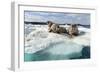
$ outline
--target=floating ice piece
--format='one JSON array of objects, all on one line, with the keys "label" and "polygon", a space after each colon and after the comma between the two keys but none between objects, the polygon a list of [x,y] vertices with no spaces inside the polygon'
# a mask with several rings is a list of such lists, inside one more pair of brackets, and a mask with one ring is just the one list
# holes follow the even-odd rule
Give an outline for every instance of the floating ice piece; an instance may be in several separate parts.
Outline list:
[{"label": "floating ice piece", "polygon": [[[46,52],[48,52],[54,54],[67,54],[81,52],[81,51],[84,45],[85,46],[89,46],[90,44],[90,29],[81,27],[79,29],[80,31],[85,32],[83,35],[80,35],[71,39],[68,37],[69,36],[53,33],[49,33],[47,29],[47,26],[43,26],[39,27],[41,26],[36,27],[38,26],[33,26],[33,30],[34,28],[37,29],[33,31],[26,36],[28,37],[25,37],[25,53],[35,53],[41,50],[47,49],[48,49]],[[52,48],[50,49],[47,48]]]}]

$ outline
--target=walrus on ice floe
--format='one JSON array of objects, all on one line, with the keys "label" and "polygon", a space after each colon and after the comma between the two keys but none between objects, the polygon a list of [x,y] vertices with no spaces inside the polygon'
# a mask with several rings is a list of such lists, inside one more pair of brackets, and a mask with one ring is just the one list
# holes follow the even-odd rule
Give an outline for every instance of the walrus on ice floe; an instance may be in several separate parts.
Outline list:
[{"label": "walrus on ice floe", "polygon": [[48,30],[49,32],[60,33],[67,33],[67,32],[66,28],[62,27],[61,27],[57,24],[56,24],[51,21],[49,21],[47,22],[48,26]]},{"label": "walrus on ice floe", "polygon": [[70,26],[67,30],[67,31],[70,36],[71,37],[79,35],[79,32],[77,24],[70,24]]}]

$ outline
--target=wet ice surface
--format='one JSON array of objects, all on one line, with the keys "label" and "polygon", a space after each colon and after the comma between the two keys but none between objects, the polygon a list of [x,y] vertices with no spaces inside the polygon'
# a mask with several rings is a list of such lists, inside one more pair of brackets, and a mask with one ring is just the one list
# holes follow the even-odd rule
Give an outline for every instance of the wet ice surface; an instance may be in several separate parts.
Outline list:
[{"label": "wet ice surface", "polygon": [[[26,25],[25,28],[25,60],[28,61],[26,60],[30,61],[33,60],[31,61],[47,60],[58,60],[74,58],[82,56],[82,51],[85,45],[86,46],[90,46],[90,29],[82,27],[79,27],[80,33],[80,35],[76,37],[75,37],[72,39],[69,38],[67,34],[63,34],[49,33],[47,29],[48,29],[47,25],[34,25],[28,24],[30,25]],[[64,27],[68,27],[67,25]]]}]

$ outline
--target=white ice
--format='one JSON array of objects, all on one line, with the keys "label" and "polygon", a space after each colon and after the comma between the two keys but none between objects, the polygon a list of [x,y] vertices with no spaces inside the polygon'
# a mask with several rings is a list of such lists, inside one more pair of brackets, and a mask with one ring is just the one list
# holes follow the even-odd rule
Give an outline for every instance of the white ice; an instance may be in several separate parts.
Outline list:
[{"label": "white ice", "polygon": [[52,54],[61,54],[65,55],[65,54],[80,53],[82,50],[83,46],[89,46],[90,44],[90,29],[82,27],[79,27],[80,34],[82,32],[86,32],[82,35],[80,35],[71,39],[71,37],[70,39],[67,35],[63,35],[54,33],[49,33],[47,29],[48,27],[46,25],[42,26],[44,25],[38,26],[39,25],[30,27],[33,31],[28,34],[27,35],[25,38],[25,53],[34,53],[41,50],[46,49],[51,47],[53,49],[49,49],[49,50],[45,52],[48,52]]}]

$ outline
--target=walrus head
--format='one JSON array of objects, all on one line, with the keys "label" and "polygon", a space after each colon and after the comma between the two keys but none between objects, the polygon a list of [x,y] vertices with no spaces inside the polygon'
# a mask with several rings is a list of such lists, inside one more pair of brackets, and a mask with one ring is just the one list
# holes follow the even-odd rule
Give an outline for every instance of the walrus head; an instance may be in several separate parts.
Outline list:
[{"label": "walrus head", "polygon": [[50,28],[53,24],[53,22],[51,21],[47,21],[48,28],[49,26]]}]

